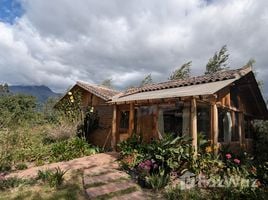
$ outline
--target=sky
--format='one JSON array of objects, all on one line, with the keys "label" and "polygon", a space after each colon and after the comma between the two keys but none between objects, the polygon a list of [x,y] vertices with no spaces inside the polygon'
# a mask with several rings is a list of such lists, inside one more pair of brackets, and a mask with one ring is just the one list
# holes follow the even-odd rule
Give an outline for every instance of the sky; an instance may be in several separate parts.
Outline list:
[{"label": "sky", "polygon": [[0,0],[0,83],[8,83],[12,85],[46,85],[57,92],[62,92],[79,80],[97,84],[101,83],[105,79],[111,79],[114,86],[119,89],[138,84],[147,75],[151,73],[153,80],[157,82],[167,80],[171,72],[186,62],[192,61],[191,75],[200,75],[204,73],[206,64],[209,58],[226,43],[230,57],[228,63],[230,68],[239,68],[246,64],[249,59],[253,58],[257,61],[254,67],[257,73],[257,78],[264,81],[263,92],[268,98],[268,0],[145,0],[111,0],[107,1],[93,0],[56,0],[52,1],[36,0]]}]

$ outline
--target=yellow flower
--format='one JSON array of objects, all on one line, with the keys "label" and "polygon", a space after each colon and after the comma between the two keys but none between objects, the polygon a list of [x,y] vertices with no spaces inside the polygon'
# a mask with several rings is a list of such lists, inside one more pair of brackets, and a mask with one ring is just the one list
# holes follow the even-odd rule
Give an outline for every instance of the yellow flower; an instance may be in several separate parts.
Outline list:
[{"label": "yellow flower", "polygon": [[72,92],[68,92],[68,95],[71,96],[72,94]]},{"label": "yellow flower", "polygon": [[205,151],[208,153],[211,153],[212,152],[212,148],[213,147],[210,146],[206,147]]}]

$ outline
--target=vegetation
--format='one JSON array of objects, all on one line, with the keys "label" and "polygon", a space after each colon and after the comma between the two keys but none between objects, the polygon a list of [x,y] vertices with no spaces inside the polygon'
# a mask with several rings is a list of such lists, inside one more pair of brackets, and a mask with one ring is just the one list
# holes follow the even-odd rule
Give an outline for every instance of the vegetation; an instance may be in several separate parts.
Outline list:
[{"label": "vegetation", "polygon": [[62,185],[64,180],[63,176],[64,176],[67,171],[63,171],[58,167],[53,171],[54,170],[39,171],[37,176],[37,180],[41,179],[44,183],[48,182],[49,183],[50,187],[58,187]]},{"label": "vegetation", "polygon": [[175,80],[186,79],[190,77],[190,68],[192,64],[192,61],[190,61],[184,64],[179,68],[177,69],[173,72],[172,73],[169,78],[169,80]]},{"label": "vegetation", "polygon": [[105,81],[104,79],[100,85],[108,88],[113,89],[114,88],[112,83],[112,79],[105,79]]},{"label": "vegetation", "polygon": [[80,104],[81,100],[78,93],[70,94],[64,103],[59,106],[59,110],[52,109],[55,101],[51,100],[45,105],[43,110],[37,107],[36,99],[31,96],[10,94],[4,86],[0,88],[5,88],[0,97],[0,172],[6,172],[12,170],[19,170],[26,169],[30,165],[41,165],[48,163],[69,160],[80,157],[97,153],[99,149],[87,143],[86,139],[82,135],[77,133],[77,125],[81,123],[82,113]]},{"label": "vegetation", "polygon": [[[0,180],[0,189],[1,191],[0,196],[0,200],[4,200],[8,199],[12,200],[21,199],[19,200],[28,199],[39,199],[43,200],[48,199],[54,200],[61,199],[71,199],[84,200],[88,198],[85,194],[84,189],[82,185],[82,175],[77,171],[69,171],[63,175],[65,176],[61,176],[62,173],[58,173],[58,175],[53,176],[58,178],[48,178],[54,180],[52,185],[55,183],[59,183],[58,180],[62,183],[58,186],[50,186],[48,181],[44,181],[44,182],[40,179],[39,175],[32,179],[26,179],[12,178],[4,179],[4,181]],[[49,173],[56,173],[53,169],[53,171]],[[47,180],[49,179],[43,178]]]},{"label": "vegetation", "polygon": [[220,50],[219,52],[215,52],[214,56],[211,58],[209,60],[206,66],[206,70],[205,74],[212,74],[216,72],[220,71],[227,68],[227,63],[226,63],[229,57],[229,54],[226,52],[228,52],[227,47],[225,44]]},{"label": "vegetation", "polygon": [[[265,148],[267,148],[267,140],[262,139],[264,143],[255,149],[265,152],[259,156],[253,156],[243,151],[235,153],[226,147],[218,150],[221,153],[218,155],[214,154],[216,147],[210,145],[203,137],[199,136],[198,139],[199,150],[196,156],[191,147],[191,139],[184,137],[173,137],[167,134],[161,141],[155,140],[150,143],[145,145],[140,137],[134,134],[131,138],[119,144],[121,151],[120,163],[123,169],[130,173],[135,180],[144,188],[150,188],[164,194],[166,199],[227,199],[239,199],[243,198],[248,199],[266,199],[268,195],[267,184],[267,152]],[[212,193],[216,195],[211,196]]]},{"label": "vegetation", "polygon": [[140,87],[142,87],[146,85],[152,84],[153,82],[153,80],[151,74],[147,75],[141,82]]}]

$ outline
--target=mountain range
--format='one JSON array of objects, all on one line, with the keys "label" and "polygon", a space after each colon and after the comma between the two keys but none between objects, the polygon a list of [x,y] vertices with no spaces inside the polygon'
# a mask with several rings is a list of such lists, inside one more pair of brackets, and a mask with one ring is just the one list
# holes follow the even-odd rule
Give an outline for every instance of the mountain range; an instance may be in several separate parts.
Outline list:
[{"label": "mountain range", "polygon": [[11,93],[18,94],[23,94],[35,96],[37,98],[38,102],[42,103],[46,102],[48,98],[53,97],[60,97],[61,95],[60,93],[56,93],[52,91],[49,87],[43,85],[39,86],[27,86],[19,85],[15,85],[13,86],[9,86],[9,90]]}]

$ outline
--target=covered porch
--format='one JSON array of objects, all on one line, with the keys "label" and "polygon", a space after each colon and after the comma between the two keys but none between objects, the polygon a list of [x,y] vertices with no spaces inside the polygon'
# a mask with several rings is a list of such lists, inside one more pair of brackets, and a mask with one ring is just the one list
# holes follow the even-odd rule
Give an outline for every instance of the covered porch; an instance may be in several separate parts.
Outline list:
[{"label": "covered porch", "polygon": [[182,136],[184,135],[192,137],[192,145],[197,153],[198,134],[202,134],[211,144],[217,150],[219,146],[228,144],[234,150],[241,148],[251,150],[254,137],[253,121],[257,119],[264,120],[268,118],[268,111],[257,82],[251,68],[246,66],[240,69],[221,72],[217,74],[206,76],[195,77],[185,80],[171,81],[162,83],[154,84],[140,88],[135,88],[122,94],[115,96],[110,103],[113,107],[112,134],[112,146],[115,150],[117,144],[121,141],[125,140],[134,133],[141,135],[144,141],[149,142],[153,139],[161,139],[167,133],[177,136]]}]

